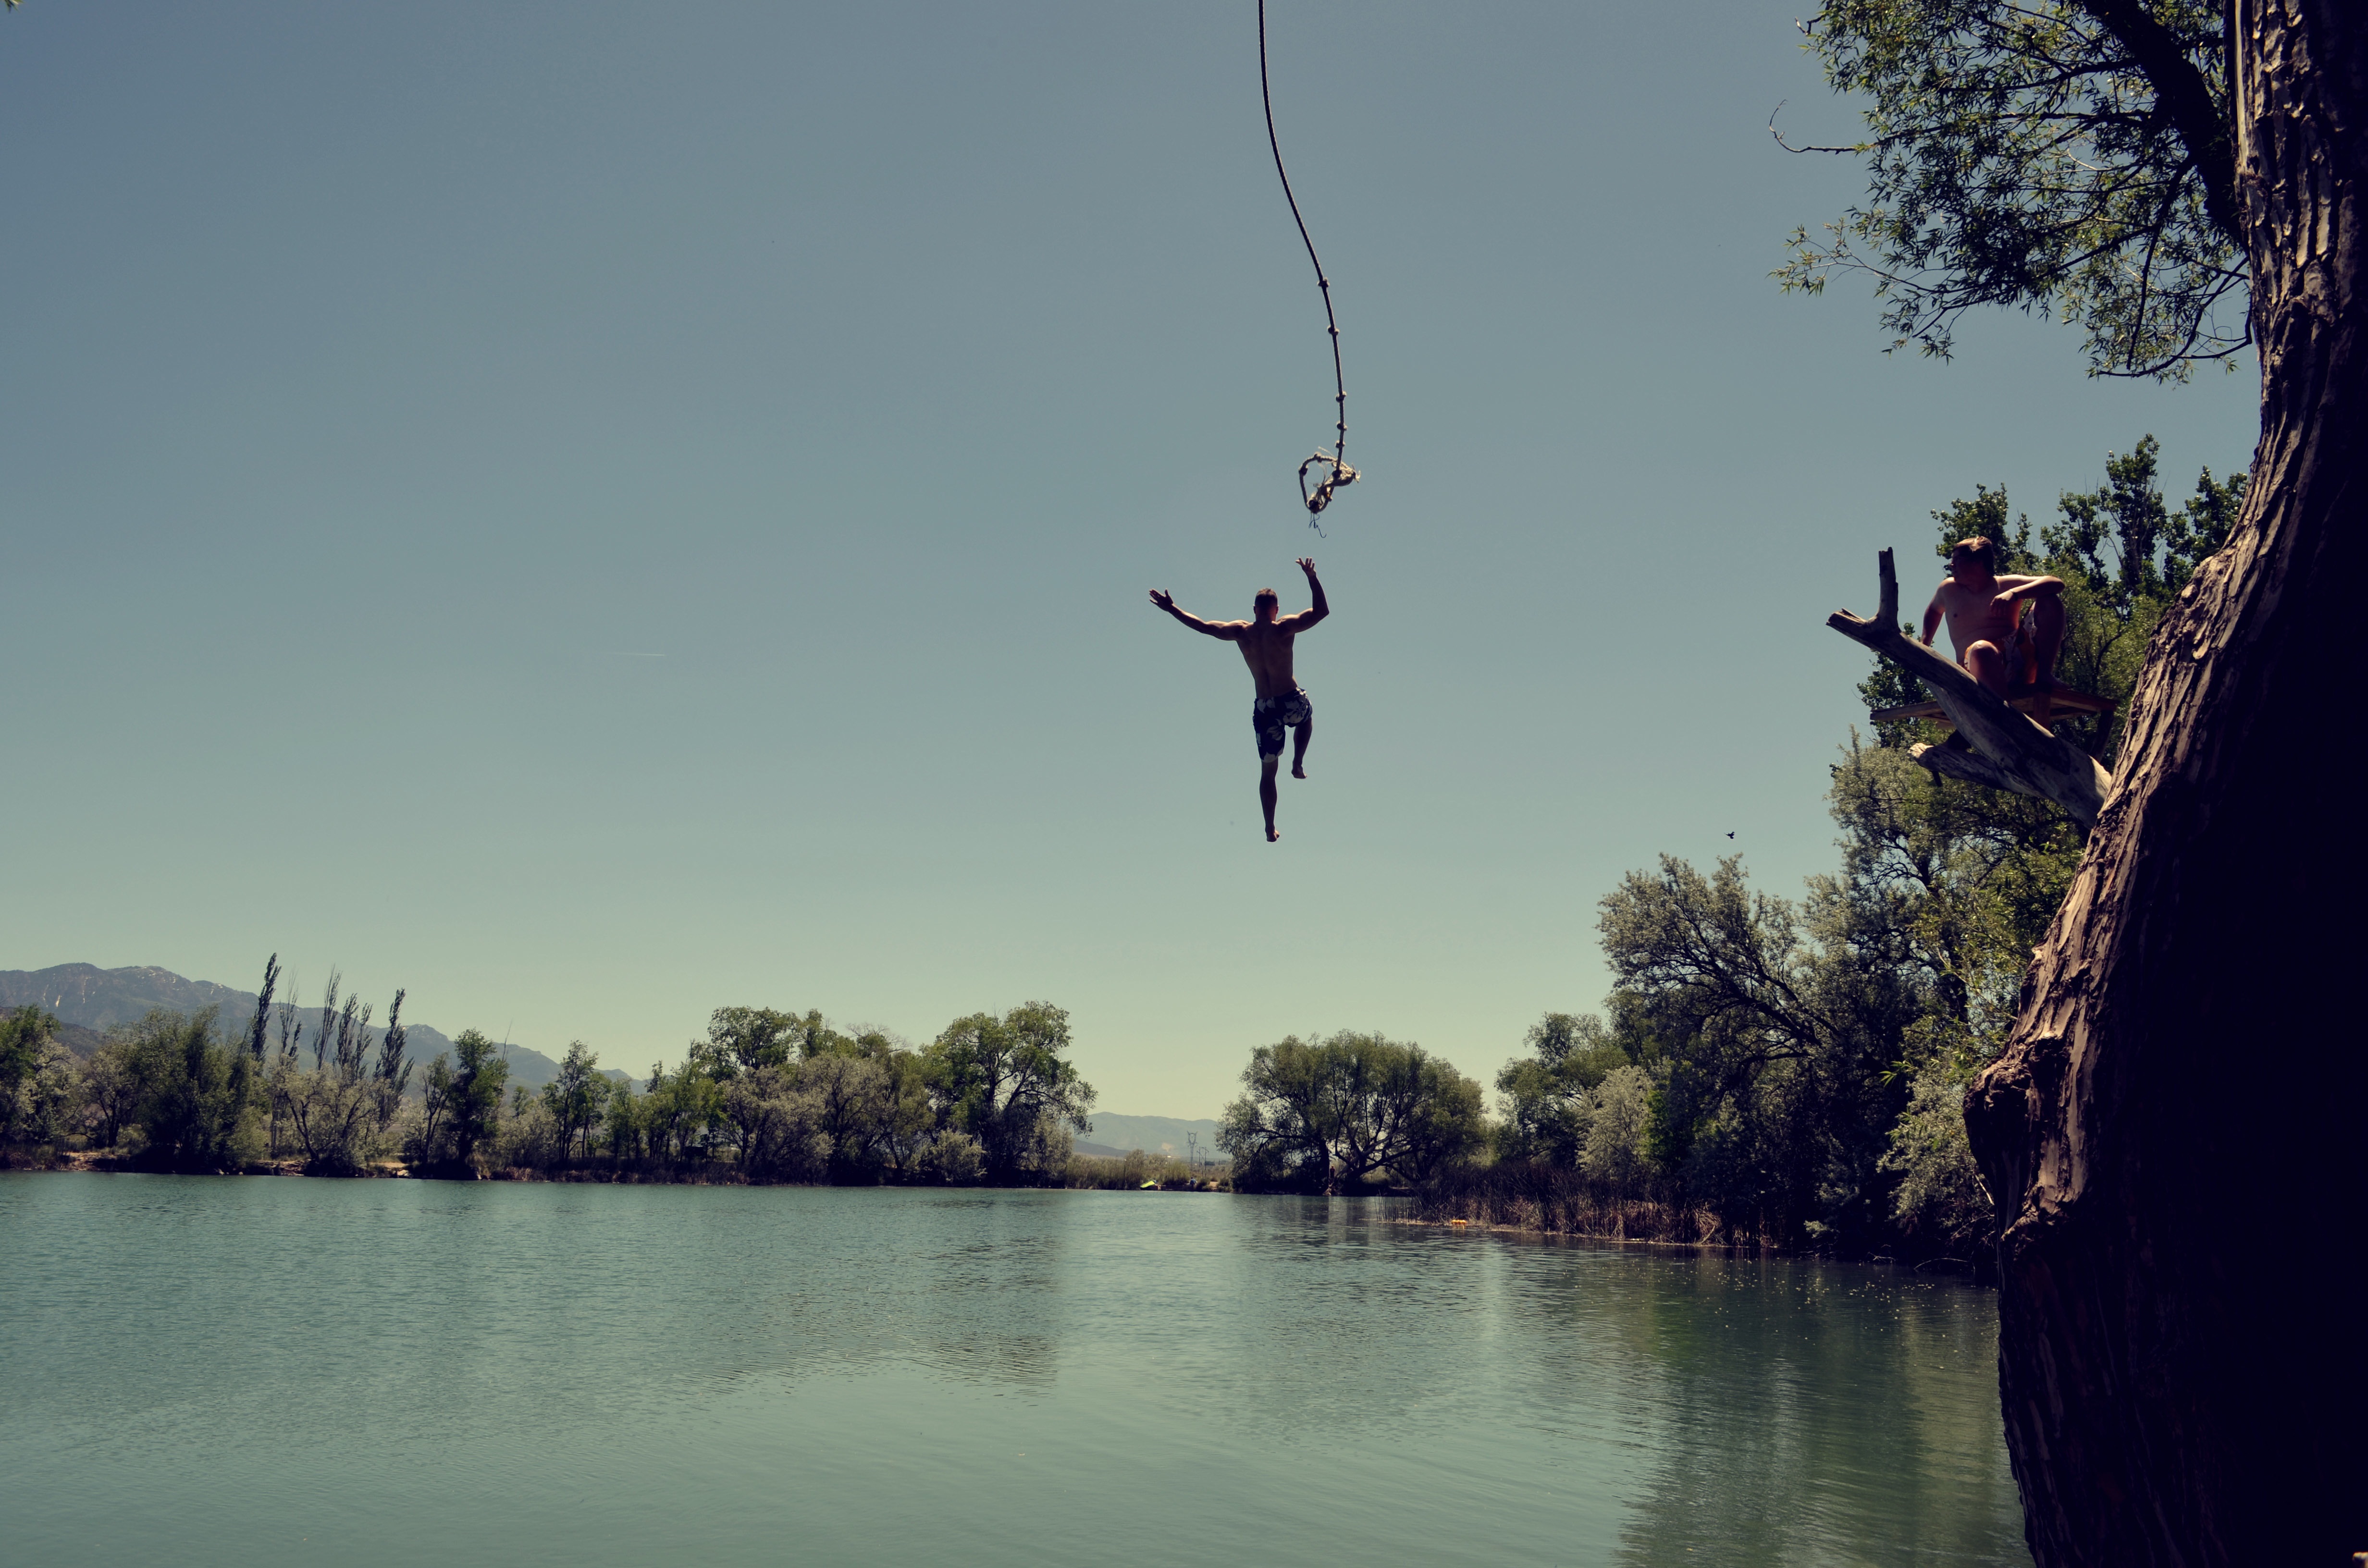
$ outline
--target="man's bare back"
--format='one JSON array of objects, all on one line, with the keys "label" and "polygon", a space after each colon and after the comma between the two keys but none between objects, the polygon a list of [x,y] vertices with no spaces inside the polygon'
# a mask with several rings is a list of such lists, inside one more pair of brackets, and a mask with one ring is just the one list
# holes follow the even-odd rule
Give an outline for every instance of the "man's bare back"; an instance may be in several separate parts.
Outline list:
[{"label": "man's bare back", "polygon": [[1179,609],[1166,590],[1151,590],[1150,601],[1182,623],[1205,635],[1236,643],[1252,675],[1257,694],[1253,708],[1253,726],[1258,733],[1261,764],[1260,795],[1269,843],[1280,837],[1273,820],[1276,801],[1275,774],[1280,761],[1281,737],[1286,729],[1295,733],[1292,777],[1305,779],[1304,759],[1312,731],[1312,705],[1294,679],[1293,654],[1295,635],[1311,629],[1328,615],[1328,603],[1311,558],[1297,561],[1312,590],[1313,608],[1285,618],[1279,614],[1279,599],[1271,590],[1261,590],[1254,600],[1254,618],[1247,621],[1211,622]]}]

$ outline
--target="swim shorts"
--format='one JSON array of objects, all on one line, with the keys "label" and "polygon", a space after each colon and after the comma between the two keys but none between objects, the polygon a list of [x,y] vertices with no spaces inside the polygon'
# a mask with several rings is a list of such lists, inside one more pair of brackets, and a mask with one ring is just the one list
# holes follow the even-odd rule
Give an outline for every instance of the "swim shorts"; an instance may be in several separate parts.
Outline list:
[{"label": "swim shorts", "polygon": [[1258,754],[1261,759],[1280,756],[1283,749],[1286,730],[1312,721],[1312,705],[1304,690],[1295,687],[1290,693],[1276,699],[1258,698],[1253,703],[1252,722],[1258,737]]}]

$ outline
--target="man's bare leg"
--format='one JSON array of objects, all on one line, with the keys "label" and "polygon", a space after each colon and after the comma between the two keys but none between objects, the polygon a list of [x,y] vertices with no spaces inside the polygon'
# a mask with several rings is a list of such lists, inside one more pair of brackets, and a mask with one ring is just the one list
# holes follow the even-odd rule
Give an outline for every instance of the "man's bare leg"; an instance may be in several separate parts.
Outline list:
[{"label": "man's bare leg", "polygon": [[1277,772],[1281,758],[1277,756],[1262,757],[1259,796],[1264,813],[1268,842],[1279,840],[1279,833],[1275,826],[1274,820],[1278,796]]},{"label": "man's bare leg", "polygon": [[1312,733],[1312,717],[1295,728],[1292,774],[1295,778],[1305,779],[1306,776],[1304,767],[1304,759]]},{"label": "man's bare leg", "polygon": [[[1977,641],[1965,649],[1961,663],[1972,674],[1982,687],[2003,699],[2008,696],[2006,657],[1995,644],[1987,641]],[[1952,730],[1944,744],[1954,751],[1970,752],[1974,748],[1962,731]]]},{"label": "man's bare leg", "polygon": [[1989,641],[1976,641],[1966,649],[1964,660],[1964,665],[1982,687],[2003,699],[2008,696],[2007,663],[2003,653]]},{"label": "man's bare leg", "polygon": [[2031,674],[2037,700],[2032,717],[2044,728],[2052,725],[2052,692],[2055,662],[2063,643],[2066,629],[2066,611],[2060,596],[2035,598],[2032,619],[2032,644],[2034,667]]}]

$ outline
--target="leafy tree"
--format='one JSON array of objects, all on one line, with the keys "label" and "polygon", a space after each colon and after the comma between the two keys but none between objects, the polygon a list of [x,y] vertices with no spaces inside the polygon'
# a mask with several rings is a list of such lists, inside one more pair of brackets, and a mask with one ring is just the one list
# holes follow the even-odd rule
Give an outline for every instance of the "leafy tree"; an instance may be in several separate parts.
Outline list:
[{"label": "leafy tree", "polygon": [[1246,1093],[1225,1108],[1216,1142],[1233,1162],[1236,1187],[1289,1187],[1332,1191],[1354,1190],[1385,1168],[1411,1179],[1427,1179],[1484,1142],[1479,1086],[1413,1044],[1391,1041],[1380,1034],[1341,1031],[1316,1044],[1292,1038],[1255,1049],[1242,1077]]},{"label": "leafy tree", "polygon": [[56,1038],[58,1020],[37,1006],[27,1005],[0,1015],[0,1095],[13,1096],[38,1071],[49,1044]]},{"label": "leafy tree", "polygon": [[1583,1146],[1577,1163],[1581,1169],[1622,1197],[1632,1196],[1645,1184],[1652,1172],[1651,1140],[1656,1090],[1649,1072],[1632,1063],[1607,1072],[1592,1097]]},{"label": "leafy tree", "polygon": [[594,1130],[600,1124],[609,1098],[612,1082],[598,1071],[598,1058],[581,1040],[571,1042],[557,1077],[541,1090],[541,1100],[553,1121],[556,1131],[558,1159],[565,1161],[580,1139],[585,1155],[589,1158]]},{"label": "leafy tree", "polygon": [[112,1150],[121,1144],[127,1131],[134,1125],[141,1094],[141,1083],[127,1043],[119,1039],[104,1042],[83,1067],[79,1080],[82,1126],[94,1146]]},{"label": "leafy tree", "polygon": [[1592,1092],[1611,1070],[1631,1064],[1629,1056],[1597,1016],[1549,1012],[1529,1029],[1524,1041],[1531,1054],[1508,1061],[1495,1081],[1504,1120],[1497,1135],[1500,1156],[1565,1165],[1576,1164],[1592,1112]]},{"label": "leafy tree", "polygon": [[803,1062],[799,1081],[814,1100],[816,1131],[824,1141],[831,1180],[842,1183],[872,1178],[880,1162],[879,1141],[888,1107],[887,1093],[891,1080],[890,1069],[880,1060],[844,1052],[828,1052]]},{"label": "leafy tree", "polygon": [[[650,1154],[650,1128],[645,1096],[636,1094],[630,1082],[615,1084],[608,1100],[605,1134],[610,1157],[620,1163],[646,1159]],[[659,1073],[654,1068],[652,1083],[656,1082]]]},{"label": "leafy tree", "polygon": [[548,1102],[539,1094],[529,1091],[525,1085],[514,1083],[510,1086],[509,1104],[490,1139],[485,1163],[493,1168],[506,1170],[549,1170],[563,1164],[567,1157],[562,1127]]},{"label": "leafy tree", "polygon": [[58,1020],[36,1006],[26,1006],[0,1015],[0,1145],[53,1145],[68,1135],[78,1089],[71,1055],[57,1039]]},{"label": "leafy tree", "polygon": [[703,1158],[712,1153],[715,1131],[725,1121],[727,1110],[720,1085],[700,1053],[695,1051],[671,1072],[654,1066],[644,1099],[639,1107],[651,1156],[666,1163]]},{"label": "leafy tree", "polygon": [[2197,362],[2226,358],[2248,346],[2246,236],[2237,191],[2225,6],[2196,0],[1832,0],[1802,29],[1836,90],[1863,96],[1866,138],[1848,145],[1794,149],[1861,156],[1869,172],[1869,199],[1827,227],[1822,240],[1795,230],[1793,259],[1776,274],[1787,290],[1816,294],[1836,269],[1872,277],[1894,345],[1947,357],[1956,319],[1975,306],[1998,305],[2059,315],[2084,327],[2092,374],[2184,379]]},{"label": "leafy tree", "polygon": [[926,1052],[932,1082],[950,1126],[977,1140],[988,1181],[999,1184],[1046,1178],[1064,1167],[1071,1147],[1063,1125],[1088,1133],[1095,1094],[1063,1055],[1070,1042],[1066,1012],[1047,1003],[1029,1001],[1001,1016],[983,1013],[956,1019]]},{"label": "leafy tree", "polygon": [[979,1141],[963,1132],[948,1127],[934,1136],[924,1150],[918,1165],[923,1172],[945,1185],[968,1185],[978,1181],[987,1167]]},{"label": "leafy tree", "polygon": [[[374,1066],[371,1058],[370,1007],[355,995],[347,995],[341,1008],[325,1006],[314,1042],[314,1067],[308,1072],[298,1065],[292,1050],[272,1064],[264,1081],[277,1123],[283,1116],[294,1131],[311,1175],[351,1176],[361,1173],[376,1139],[393,1121],[411,1070],[402,1055],[405,1033],[399,1022],[403,993],[397,992],[388,1030]],[[259,1065],[263,1059],[255,1050],[267,1015],[259,1006],[249,1037],[249,1058]],[[335,1000],[339,982],[334,971],[326,992]]]},{"label": "leafy tree", "polygon": [[280,971],[276,952],[268,958],[256,1008],[249,1028],[248,1040],[250,1054],[258,1071],[265,1065],[268,1028],[271,1017],[274,995]]},{"label": "leafy tree", "polygon": [[874,1146],[878,1155],[898,1179],[909,1179],[920,1172],[922,1158],[938,1129],[938,1108],[931,1092],[929,1065],[916,1052],[896,1050],[884,1058],[881,1106],[874,1126]]},{"label": "leafy tree", "polygon": [[[819,1011],[810,1010],[796,1021],[794,1036],[801,1059],[811,1060],[828,1055],[862,1054],[862,1047],[859,1041],[830,1027]],[[874,1036],[884,1040],[884,1036]]]},{"label": "leafy tree", "polygon": [[1256,1046],[1242,1076],[1246,1093],[1224,1108],[1216,1142],[1232,1163],[1236,1189],[1252,1190],[1280,1187],[1324,1189],[1331,1181],[1332,1147],[1338,1114],[1331,1062],[1322,1044],[1307,1042],[1293,1035],[1271,1046]]},{"label": "leafy tree", "polygon": [[796,1054],[803,1022],[794,1015],[759,1007],[733,1006],[716,1009],[710,1021],[707,1041],[714,1075],[725,1079],[737,1073],[785,1065]]},{"label": "leafy tree", "polygon": [[377,1131],[383,1136],[399,1112],[414,1067],[407,1055],[407,1029],[401,1022],[401,1013],[406,992],[398,988],[391,1003],[371,1085]]},{"label": "leafy tree", "polygon": [[831,1146],[829,1137],[820,1129],[820,1097],[803,1086],[795,1067],[766,1067],[737,1075],[721,1085],[723,1115],[735,1131],[741,1170],[753,1181],[812,1180],[826,1169]]},{"label": "leafy tree", "polygon": [[134,1117],[142,1136],[144,1161],[161,1168],[194,1171],[237,1169],[258,1141],[252,1127],[258,1088],[255,1066],[242,1041],[230,1045],[216,1039],[213,1009],[186,1016],[160,1009],[152,1012],[121,1037],[129,1064],[139,1087]]},{"label": "leafy tree", "polygon": [[1710,878],[1666,856],[1656,874],[1633,873],[1603,902],[1599,929],[1618,984],[1612,1006],[1622,1031],[1649,1038],[1666,1059],[1652,1132],[1659,1162],[1681,1178],[1691,1199],[1715,1207],[1729,1224],[1794,1241],[1805,1236],[1856,1251],[1883,1222],[1881,1157],[1902,1096],[1879,1081],[1918,999],[1880,932],[1861,927],[1849,903],[1829,881],[1814,881],[1806,908],[1748,890],[1737,858],[1725,858]]},{"label": "leafy tree", "polygon": [[1403,1106],[1397,1116],[1397,1139],[1387,1162],[1391,1171],[1406,1183],[1430,1181],[1446,1168],[1462,1162],[1486,1144],[1487,1135],[1481,1085],[1460,1074],[1452,1066],[1409,1045],[1404,1067],[1396,1077]]},{"label": "leafy tree", "polygon": [[477,1029],[467,1029],[455,1039],[450,1058],[441,1054],[430,1064],[426,1082],[424,1114],[412,1156],[422,1164],[473,1167],[481,1153],[490,1144],[499,1126],[509,1066],[499,1047]]}]

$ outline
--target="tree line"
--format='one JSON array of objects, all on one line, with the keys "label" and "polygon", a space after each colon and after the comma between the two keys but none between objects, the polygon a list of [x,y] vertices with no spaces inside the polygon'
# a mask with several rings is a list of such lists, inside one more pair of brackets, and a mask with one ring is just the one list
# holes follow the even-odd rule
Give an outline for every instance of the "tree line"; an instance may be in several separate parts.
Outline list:
[{"label": "tree line", "polygon": [[57,1021],[36,1006],[0,1016],[0,1144],[33,1165],[74,1146],[111,1152],[133,1165],[176,1171],[235,1171],[261,1162],[292,1161],[310,1175],[351,1176],[397,1157],[415,1174],[461,1176],[516,1170],[765,1182],[1183,1185],[1192,1175],[1171,1162],[1076,1165],[1072,1133],[1090,1132],[1095,1093],[1071,1063],[1068,1014],[1045,1001],[959,1017],[920,1050],[882,1030],[839,1031],[820,1015],[748,1006],[722,1007],[676,1065],[656,1064],[640,1083],[606,1074],[585,1041],[572,1042],[553,1081],[536,1091],[513,1081],[502,1047],[477,1029],[466,1030],[414,1081],[397,992],[382,1031],[370,1028],[371,1006],[340,992],[334,971],[316,1017],[275,994],[279,967],[272,958],[254,1016],[241,1034],[226,1034],[214,1013],[156,1012],[111,1034],[85,1062],[59,1041]]}]

